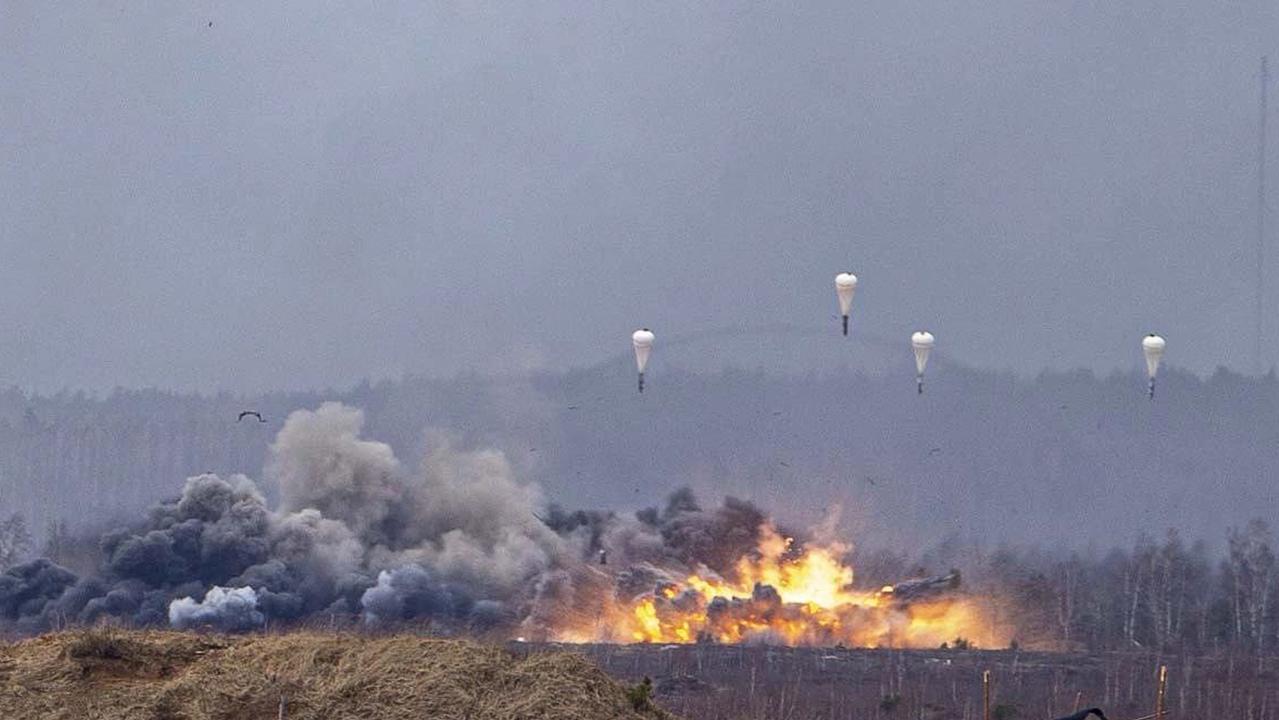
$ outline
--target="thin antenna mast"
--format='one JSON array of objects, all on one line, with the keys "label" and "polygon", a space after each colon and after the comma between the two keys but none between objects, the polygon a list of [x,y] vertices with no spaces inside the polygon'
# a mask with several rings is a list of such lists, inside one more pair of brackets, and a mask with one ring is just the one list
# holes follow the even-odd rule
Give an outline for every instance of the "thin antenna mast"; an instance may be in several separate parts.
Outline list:
[{"label": "thin antenna mast", "polygon": [[1264,372],[1262,354],[1264,274],[1263,269],[1264,258],[1266,207],[1266,151],[1267,129],[1267,95],[1269,75],[1267,56],[1262,56],[1261,61],[1259,118],[1258,155],[1258,172],[1256,273],[1255,321],[1254,344],[1254,365],[1258,375]]}]

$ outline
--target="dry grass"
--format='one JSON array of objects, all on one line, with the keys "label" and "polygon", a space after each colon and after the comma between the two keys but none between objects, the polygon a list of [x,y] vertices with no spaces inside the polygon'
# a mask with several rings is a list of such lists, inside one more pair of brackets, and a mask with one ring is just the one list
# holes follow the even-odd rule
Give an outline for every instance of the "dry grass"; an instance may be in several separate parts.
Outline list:
[{"label": "dry grass", "polygon": [[312,633],[227,637],[168,632],[138,632],[103,628],[48,635],[0,647],[0,718],[91,718],[103,720],[234,720],[277,717],[281,696],[286,699],[286,717],[291,720],[326,719],[394,720],[428,718],[482,720],[550,719],[651,720],[669,717],[657,710],[636,711],[624,688],[579,655],[561,653],[537,654],[521,660],[500,648],[462,641],[440,640],[405,635],[381,636]]}]

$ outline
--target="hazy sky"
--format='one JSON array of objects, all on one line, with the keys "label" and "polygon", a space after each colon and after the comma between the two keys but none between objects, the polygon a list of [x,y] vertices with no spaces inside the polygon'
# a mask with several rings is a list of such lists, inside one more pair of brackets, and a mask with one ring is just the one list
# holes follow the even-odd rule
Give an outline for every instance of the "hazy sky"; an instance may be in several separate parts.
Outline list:
[{"label": "hazy sky", "polygon": [[[848,267],[863,278],[855,308],[857,332],[903,341],[922,325],[960,362],[1032,373],[1046,367],[1132,368],[1139,361],[1138,336],[1153,328],[1169,337],[1168,362],[1195,370],[1251,367],[1259,57],[1279,53],[1279,5],[1271,1],[917,2],[675,3],[561,1],[544,3],[53,3],[0,0],[0,383],[42,389],[152,385],[202,389],[318,386],[411,372],[552,370],[593,363],[628,347],[628,332],[644,323],[664,338],[736,324],[836,327],[833,274]],[[1279,321],[1271,321],[1266,364],[1279,352]],[[1267,308],[1279,307],[1279,274],[1273,273]],[[793,358],[803,365],[808,340],[797,336]]]}]

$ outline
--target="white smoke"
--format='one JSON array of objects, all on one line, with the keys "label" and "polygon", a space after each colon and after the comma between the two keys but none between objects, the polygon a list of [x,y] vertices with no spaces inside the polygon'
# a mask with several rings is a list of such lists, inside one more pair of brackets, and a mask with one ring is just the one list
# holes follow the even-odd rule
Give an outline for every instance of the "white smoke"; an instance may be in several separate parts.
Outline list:
[{"label": "white smoke", "polygon": [[257,593],[250,587],[228,589],[215,585],[205,595],[203,601],[198,602],[189,596],[171,601],[169,608],[169,622],[175,628],[211,627],[226,632],[246,631],[261,626],[265,623],[265,616],[257,608]]}]

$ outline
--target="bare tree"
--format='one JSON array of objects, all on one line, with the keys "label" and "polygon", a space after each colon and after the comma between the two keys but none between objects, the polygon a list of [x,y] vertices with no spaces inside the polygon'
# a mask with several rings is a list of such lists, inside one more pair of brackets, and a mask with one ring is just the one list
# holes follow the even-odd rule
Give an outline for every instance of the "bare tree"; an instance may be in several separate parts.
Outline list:
[{"label": "bare tree", "polygon": [[1232,606],[1234,613],[1234,627],[1236,638],[1258,652],[1264,651],[1267,633],[1266,621],[1275,580],[1275,557],[1271,547],[1272,533],[1267,523],[1260,519],[1253,519],[1242,533],[1233,529],[1228,536],[1229,551],[1227,568],[1232,592]]},{"label": "bare tree", "polygon": [[1058,562],[1055,567],[1055,583],[1058,589],[1057,619],[1061,640],[1068,645],[1074,640],[1072,633],[1076,623],[1080,579],[1083,569],[1079,557],[1073,554],[1068,560]]},{"label": "bare tree", "polygon": [[6,520],[0,523],[0,570],[6,570],[23,560],[31,548],[31,538],[27,528],[24,516],[20,513],[15,513]]},{"label": "bare tree", "polygon": [[1166,647],[1175,643],[1180,637],[1188,560],[1184,546],[1176,529],[1170,529],[1163,545],[1147,558],[1151,565],[1150,611],[1155,642],[1160,647]]}]

